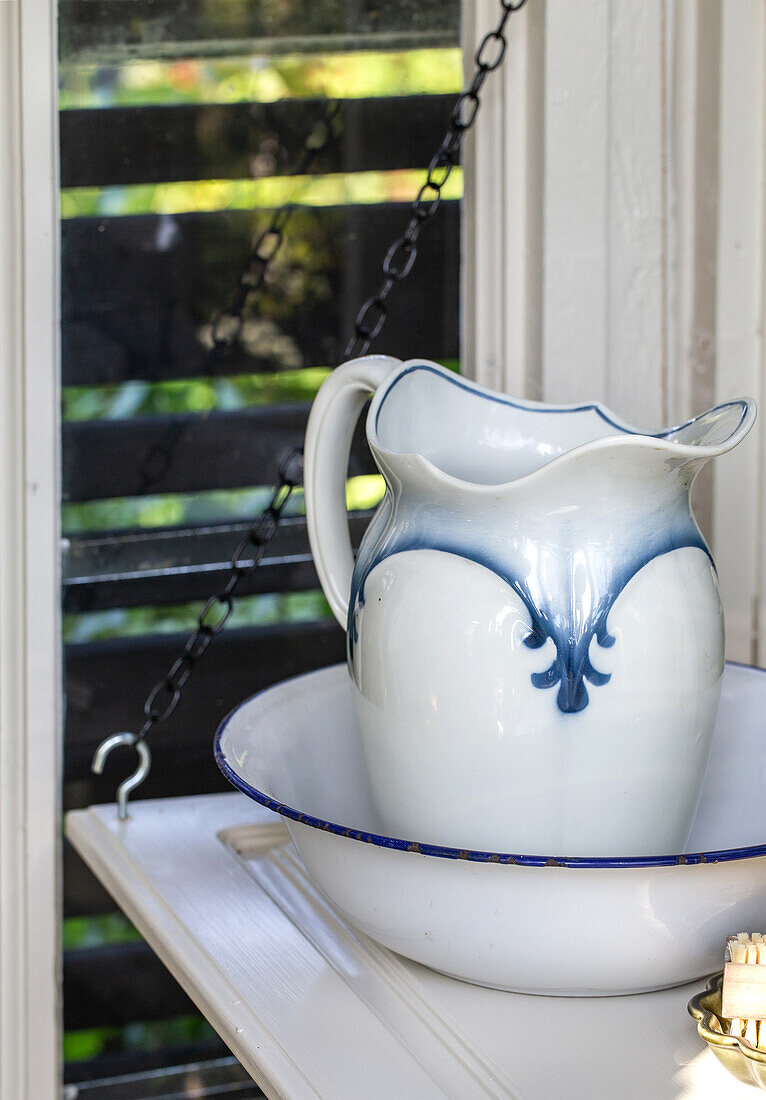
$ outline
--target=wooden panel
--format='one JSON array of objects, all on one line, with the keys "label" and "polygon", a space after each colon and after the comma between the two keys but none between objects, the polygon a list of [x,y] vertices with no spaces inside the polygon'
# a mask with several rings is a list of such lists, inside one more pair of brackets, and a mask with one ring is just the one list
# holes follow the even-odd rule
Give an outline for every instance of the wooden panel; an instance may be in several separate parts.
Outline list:
[{"label": "wooden panel", "polygon": [[[215,641],[187,685],[182,700],[171,719],[152,734],[151,747],[154,758],[152,774],[139,793],[146,797],[226,788],[212,758],[212,739],[219,722],[243,699],[277,681],[345,659],[345,636],[334,620],[315,622],[227,630]],[[65,802],[68,808],[112,800],[116,784],[134,764],[135,756],[128,750],[118,750],[110,757],[103,776],[93,776],[90,771],[91,757],[101,739],[112,732],[137,728],[141,720],[143,702],[150,689],[181,652],[187,636],[171,634],[68,645],[65,662],[68,702],[65,736]]]},{"label": "wooden panel", "polygon": [[203,0],[70,0],[61,0],[60,56],[64,62],[97,63],[102,65],[144,57],[151,59],[220,56],[224,57],[300,53],[321,53],[357,50],[409,49],[457,44],[459,17],[459,0],[419,0],[416,21],[411,0],[386,0],[385,5],[349,4],[344,0],[312,0],[312,4],[285,4],[263,3],[245,5],[211,4]]},{"label": "wooden panel", "polygon": [[665,302],[663,293],[665,120],[662,0],[641,4],[590,0],[576,9],[560,0],[549,0],[545,10],[545,156],[543,330],[543,397],[552,402],[600,398],[626,418],[650,429],[662,426],[665,414]]},{"label": "wooden panel", "polygon": [[667,426],[664,272],[665,254],[664,160],[665,126],[665,60],[663,52],[664,0],[647,0],[638,6],[630,0],[615,0],[609,6],[608,135],[606,139],[609,167],[606,224],[608,248],[606,314],[606,381],[604,397],[608,405],[637,424],[651,430]]},{"label": "wooden panel", "polygon": [[716,359],[715,400],[719,402],[744,393],[757,399],[761,415],[749,437],[732,455],[716,463],[713,473],[713,544],[722,596],[726,610],[727,654],[731,659],[762,664],[766,661],[763,636],[764,624],[759,615],[759,594],[764,593],[763,489],[764,406],[762,400],[766,362],[763,326],[766,303],[766,239],[764,223],[766,186],[766,10],[763,0],[745,0],[725,3],[722,8],[720,200],[716,304]]},{"label": "wooden panel", "polygon": [[[399,960],[381,959],[378,970],[368,969],[369,948],[359,953],[355,936],[349,937],[346,958],[352,969],[345,975],[338,970],[334,935],[319,932],[331,955],[324,958],[319,947],[280,910],[250,876],[244,862],[210,831],[210,817],[187,822],[199,840],[193,873],[197,884],[211,863],[217,868],[216,900],[201,925],[191,935],[183,926],[187,905],[166,904],[162,890],[154,893],[156,926],[141,928],[150,943],[162,938],[162,931],[172,925],[179,935],[173,936],[173,959],[163,955],[243,1064],[269,1095],[305,1100],[322,1097],[381,1100],[395,1090],[419,1100],[442,1100],[447,1096],[505,1096],[506,1072],[500,1068],[500,1085],[482,1053],[476,1053],[435,1004],[419,985],[399,985]],[[219,905],[239,927],[227,950],[193,968],[196,980],[188,984],[189,947],[210,943],[210,930],[221,932]],[[218,810],[219,829],[264,817],[257,806],[234,794],[212,800]],[[130,857],[123,862],[121,880],[132,896],[127,902],[121,890],[117,898],[129,911],[134,910],[134,881]],[[134,844],[143,829],[143,808],[138,806],[125,838]],[[82,836],[81,823],[95,815],[90,811],[69,822],[70,835]],[[245,994],[227,966],[237,958],[235,966],[250,988]],[[159,845],[168,851],[175,835],[167,830]],[[306,914],[315,912],[315,898],[305,894]],[[194,905],[202,899],[197,885],[186,899]],[[237,820],[220,814],[231,803]],[[344,1036],[344,1055],[336,1047],[339,1036]],[[176,876],[185,865],[175,859]]]},{"label": "wooden panel", "polygon": [[[64,1084],[78,1084],[77,1100],[149,1100],[152,1088],[162,1087],[167,1082],[171,1092],[160,1100],[180,1100],[188,1089],[190,1076],[195,1084],[208,1078],[212,1066],[231,1066],[231,1082],[237,1081],[241,1073],[249,1083],[249,1088],[243,1084],[242,1091],[233,1091],[231,1086],[224,1092],[215,1092],[204,1096],[204,1100],[251,1100],[264,1095],[231,1055],[224,1043],[218,1037],[191,1043],[179,1044],[157,1050],[140,1051],[130,1050],[103,1053],[92,1059],[66,1063],[64,1067]],[[133,1095],[126,1096],[126,1090],[129,1086],[135,1090]]]},{"label": "wooden panel", "polygon": [[94,1027],[123,1027],[136,1021],[157,1020],[183,1015],[195,1014],[195,1006],[146,943],[138,942],[82,948],[64,953],[63,973],[64,993],[64,1030],[76,1030]]},{"label": "wooden panel", "polygon": [[[249,524],[223,524],[203,527],[70,537],[64,557],[63,600],[65,612],[81,612],[107,608],[176,603],[205,598],[223,586],[228,576],[230,557],[249,529]],[[292,517],[284,520],[257,569],[240,583],[239,594],[304,590],[319,587],[309,547],[305,518]],[[354,513],[350,518],[352,545],[357,546],[371,513]]]},{"label": "wooden panel", "polygon": [[[79,219],[62,223],[62,365],[64,384],[83,385],[138,379],[152,380],[338,364],[360,305],[380,285],[380,265],[392,241],[401,233],[409,208],[405,203],[297,210],[286,232],[285,244],[273,268],[268,286],[246,324],[241,347],[229,355],[211,357],[206,348],[210,319],[230,301],[254,233],[268,224],[268,214],[230,211],[216,213]],[[402,357],[452,358],[458,355],[459,203],[446,201],[423,235],[418,261],[406,283],[391,294],[391,315],[378,349]]]},{"label": "wooden panel", "polygon": [[[305,139],[327,114],[327,100],[288,100],[271,103],[159,106],[63,111],[60,116],[61,187],[106,186],[188,180],[257,178],[290,173],[301,156]],[[341,101],[333,127],[333,139],[311,164],[313,174],[426,167],[448,124],[454,96],[440,96],[411,96]]]},{"label": "wooden panel", "polygon": [[[740,393],[760,399],[766,373],[762,324],[766,309],[766,232],[764,228],[766,6],[762,0],[716,0],[700,5],[671,0],[587,0],[575,7],[564,0],[545,0],[511,23],[511,47],[520,65],[500,71],[500,84],[489,83],[471,166],[483,168],[489,180],[501,179],[508,157],[516,166],[513,187],[494,186],[495,202],[482,183],[467,186],[465,328],[471,342],[462,355],[467,371],[487,385],[551,401],[599,397],[630,421],[651,429],[680,422]],[[762,429],[758,426],[737,452],[705,468],[694,487],[693,510],[716,556],[727,624],[727,653],[732,659],[766,661],[760,635],[766,537]],[[469,7],[468,31],[483,18],[482,6],[475,0]],[[529,202],[529,195],[543,195],[541,217]],[[542,284],[533,260],[544,256]],[[529,123],[543,114],[543,126]]]},{"label": "wooden panel", "polygon": [[[473,344],[462,353],[468,368],[480,382],[513,394],[552,401],[602,399],[630,419],[651,427],[663,421],[665,304],[663,293],[664,202],[663,149],[665,122],[662,0],[641,4],[587,0],[575,8],[560,0],[529,6],[510,22],[509,61],[489,85],[471,154],[466,207],[466,338]],[[483,27],[481,5],[469,5],[475,23]]]},{"label": "wooden panel", "polygon": [[[234,412],[145,417],[136,419],[71,422],[63,426],[63,500],[68,501],[266,485],[276,483],[280,464],[293,448],[302,446],[309,406],[301,402],[288,405],[255,407]],[[351,476],[374,471],[360,422],[353,447],[349,469]]]},{"label": "wooden panel", "polygon": [[603,394],[606,386],[606,312],[608,248],[606,230],[608,179],[608,101],[609,16],[607,0],[583,0],[574,8],[564,0],[549,0],[547,7],[545,66],[547,89],[545,109],[544,246],[543,393],[546,400],[557,402],[579,401]]},{"label": "wooden panel", "polygon": [[105,914],[113,912],[116,907],[112,898],[82,860],[69,841],[65,839],[63,847],[63,918]]},{"label": "wooden panel", "polygon": [[[139,805],[127,828],[118,822],[110,806],[70,816],[66,830],[129,915],[269,1095],[300,1100],[466,1098],[624,1097],[633,1100],[745,1100],[748,1088],[730,1077],[700,1041],[684,1009],[688,1000],[705,982],[640,996],[609,998],[564,998],[509,995],[451,980],[377,946],[355,932],[314,886],[290,846],[275,846],[274,818],[247,799],[234,795]],[[239,854],[221,843],[221,831],[244,826],[257,844]],[[606,1032],[632,1040],[602,1044],[595,1059],[581,1037]]]},{"label": "wooden panel", "polygon": [[[542,335],[543,191],[545,2],[528,4],[511,18],[508,27],[508,48],[504,65],[484,84],[481,109],[465,148],[466,173],[463,213],[464,248],[462,289],[464,304],[461,359],[464,372],[488,387],[517,396],[540,399],[542,386]],[[486,7],[478,2],[464,4],[463,36],[466,56],[471,58],[486,29]]]},{"label": "wooden panel", "polygon": [[[65,1073],[65,1081],[78,1081],[77,1100],[150,1100],[179,1100],[193,1096],[211,1100],[263,1100],[264,1094],[219,1040],[211,1039],[199,1043],[167,1048],[158,1056],[157,1052],[131,1052],[102,1055],[87,1063],[76,1064],[77,1078]],[[83,1072],[89,1072],[91,1076],[83,1077]],[[120,1064],[124,1067],[120,1073],[117,1069]]]},{"label": "wooden panel", "polygon": [[[667,271],[668,293],[668,396],[669,420],[677,423],[715,404],[716,352],[716,300],[719,200],[721,3],[691,5],[675,2],[666,30],[669,48],[668,213],[668,244]],[[712,539],[712,469],[709,465],[698,478],[693,495],[694,513],[706,538]]]}]

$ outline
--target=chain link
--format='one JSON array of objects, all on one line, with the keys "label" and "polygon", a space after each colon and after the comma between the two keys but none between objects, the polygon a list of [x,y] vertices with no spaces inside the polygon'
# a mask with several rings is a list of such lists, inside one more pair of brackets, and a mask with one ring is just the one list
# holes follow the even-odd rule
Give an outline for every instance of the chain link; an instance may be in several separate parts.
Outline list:
[{"label": "chain link", "polygon": [[[302,449],[296,446],[279,466],[278,480],[270,500],[235,549],[230,560],[230,574],[225,586],[207,599],[184,649],[163,677],[153,686],[144,704],[144,722],[137,734],[114,735],[101,743],[94,759],[94,770],[100,771],[113,743],[130,744],[144,752],[138,772],[121,786],[120,817],[127,816],[127,793],[146,777],[149,766],[145,740],[154,727],[168,720],[179,703],[185,685],[216,636],[224,630],[234,610],[234,598],[239,586],[259,565],[271,540],[276,534],[291,496],[302,479]],[[393,288],[409,276],[417,259],[419,234],[439,208],[443,189],[459,159],[463,137],[475,122],[480,103],[480,92],[486,78],[502,64],[508,45],[504,30],[511,15],[525,5],[526,0],[499,0],[502,12],[498,25],[484,36],[474,55],[475,69],[470,85],[455,100],[446,134],[428,166],[427,176],[412,204],[410,216],[403,232],[389,247],[382,264],[383,280],[377,293],[364,302],[356,318],[353,335],[346,348],[345,359],[364,355],[380,334],[389,315],[388,298]],[[297,205],[291,201],[275,212],[268,227],[257,236],[241,272],[231,303],[212,320],[210,356],[223,355],[241,335],[244,308],[251,297],[263,288],[268,267],[283,244],[284,231]],[[293,174],[303,175],[331,139],[339,105],[333,102],[323,118],[319,119],[305,141],[303,154]],[[167,455],[160,453],[150,457],[162,470]],[[156,470],[147,467],[141,474],[148,484]]]},{"label": "chain link", "polygon": [[[230,352],[241,336],[246,306],[264,288],[269,266],[277,255],[284,241],[284,232],[298,205],[294,198],[275,210],[267,227],[254,237],[250,251],[238,275],[235,289],[229,304],[212,318],[210,329],[211,346],[199,373],[204,374],[219,367],[220,361]],[[170,424],[144,456],[139,466],[137,483],[133,491],[133,495],[144,495],[159,484],[173,463],[177,449],[189,428],[189,421],[180,420]],[[316,159],[332,143],[341,104],[332,100],[320,117],[316,119],[306,139],[299,160],[289,175],[296,178],[307,173]]]},{"label": "chain link", "polygon": [[154,685],[144,704],[144,722],[136,738],[136,743],[143,741],[155,726],[168,720],[177,707],[183,689],[194,671],[196,664],[206,651],[216,636],[224,630],[234,610],[234,597],[239,584],[255,570],[279,527],[285,509],[300,479],[299,468],[300,448],[292,450],[280,467],[277,484],[268,504],[252,523],[247,534],[238,545],[231,559],[231,573],[223,589],[209,597],[198,617],[197,626],[186,642],[183,653],[176,659],[164,677]]},{"label": "chain link", "polygon": [[[387,298],[395,286],[403,281],[411,272],[418,254],[418,240],[423,229],[436,213],[441,203],[442,193],[454,167],[458,164],[464,136],[475,122],[480,104],[480,92],[488,75],[502,65],[507,49],[506,27],[512,14],[523,7],[527,0],[519,0],[515,3],[500,0],[501,15],[497,26],[483,37],[474,54],[475,69],[470,84],[457,98],[451,113],[449,125],[441,144],[429,163],[426,179],[411,206],[409,218],[402,234],[390,247],[382,264],[384,280],[376,294],[366,300],[361,307],[354,323],[354,331],[345,349],[346,359],[365,355],[381,332],[388,316]],[[396,259],[404,256],[404,262]]]}]

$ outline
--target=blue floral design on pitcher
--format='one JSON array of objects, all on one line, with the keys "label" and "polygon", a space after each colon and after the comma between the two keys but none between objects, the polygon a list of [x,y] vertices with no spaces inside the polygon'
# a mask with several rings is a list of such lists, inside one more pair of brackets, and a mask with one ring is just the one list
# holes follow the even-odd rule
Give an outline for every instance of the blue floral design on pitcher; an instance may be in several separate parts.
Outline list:
[{"label": "blue floral design on pitcher", "polygon": [[[387,481],[387,494],[363,539],[353,573],[348,626],[349,659],[353,661],[357,613],[364,605],[365,579],[376,566],[397,553],[427,549],[454,554],[483,566],[504,580],[522,600],[531,620],[526,646],[536,650],[552,639],[556,654],[547,670],[531,673],[532,684],[539,689],[559,688],[555,699],[561,712],[574,715],[589,706],[588,684],[601,688],[612,676],[598,668],[592,642],[606,650],[615,643],[607,625],[610,610],[633,577],[655,558],[681,548],[694,547],[711,556],[689,506],[689,487],[700,464],[687,456],[675,461],[667,456],[667,447],[652,454],[651,441],[677,437],[694,423],[646,438],[647,448],[614,446],[640,434],[616,421],[597,405],[563,408],[526,406],[481,390],[425,363],[411,367],[398,377],[377,409],[372,451]],[[489,497],[490,483],[479,500],[452,482],[438,496],[435,485],[429,495],[411,474],[422,454],[399,454],[397,446],[382,447],[386,405],[403,379],[413,372],[431,373],[457,390],[466,390],[472,398],[516,413],[505,427],[510,436],[528,415],[588,416],[583,431],[586,441],[605,440],[600,454],[572,454],[566,477],[557,482],[544,468],[521,471],[518,490],[511,479],[497,487],[496,499]],[[526,472],[538,472],[539,501],[524,483]],[[631,495],[631,509],[620,509],[620,478]],[[501,516],[489,523],[490,504]],[[736,402],[738,416],[744,416],[744,406]],[[425,452],[431,468],[439,463]],[[577,450],[562,443],[558,451]]]},{"label": "blue floral design on pitcher", "polygon": [[[545,671],[530,674],[533,685],[541,690],[559,686],[555,702],[563,713],[578,713],[589,704],[586,681],[597,688],[610,681],[610,675],[595,668],[590,655],[594,638],[601,648],[610,648],[615,642],[606,625],[610,610],[631,579],[654,558],[682,547],[696,547],[711,555],[690,514],[681,515],[667,528],[647,530],[639,546],[623,546],[620,557],[614,557],[615,546],[591,546],[586,552],[524,539],[523,550],[511,538],[505,553],[478,551],[456,533],[444,538],[433,537],[440,525],[434,516],[420,531],[412,531],[416,524],[411,521],[393,527],[387,523],[382,538],[376,540],[372,554],[360,550],[353,578],[348,629],[350,658],[357,638],[356,614],[364,605],[364,582],[374,568],[393,555],[407,551],[427,549],[455,554],[485,567],[503,579],[519,595],[529,614],[532,626],[524,642],[530,649],[540,649],[550,637],[556,648],[556,657]],[[525,557],[525,569],[512,568],[519,557]],[[401,524],[401,503],[396,513]]]}]

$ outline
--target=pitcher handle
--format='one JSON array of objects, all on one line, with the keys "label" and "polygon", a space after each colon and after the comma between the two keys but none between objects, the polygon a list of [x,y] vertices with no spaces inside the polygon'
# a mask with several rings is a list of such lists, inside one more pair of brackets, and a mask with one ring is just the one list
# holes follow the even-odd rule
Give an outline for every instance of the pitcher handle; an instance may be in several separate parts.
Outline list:
[{"label": "pitcher handle", "polygon": [[320,387],[311,409],[306,432],[304,452],[304,485],[309,542],[320,582],[332,611],[341,625],[346,628],[354,560],[348,526],[345,499],[345,487],[351,443],[358,418],[368,398],[400,363],[396,358],[375,355],[352,360],[336,368]]}]

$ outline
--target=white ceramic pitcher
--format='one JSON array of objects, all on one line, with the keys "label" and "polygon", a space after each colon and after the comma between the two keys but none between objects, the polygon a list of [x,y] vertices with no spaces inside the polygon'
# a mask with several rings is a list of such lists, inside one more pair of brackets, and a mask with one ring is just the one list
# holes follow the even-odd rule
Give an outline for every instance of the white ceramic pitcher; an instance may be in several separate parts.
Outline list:
[{"label": "white ceramic pitcher", "polygon": [[[734,448],[756,418],[752,400],[733,400],[670,430],[648,435],[628,425],[598,404],[548,406],[495,394],[429,362],[370,356],[342,365],[326,380],[314,402],[306,434],[305,485],[309,536],[320,580],[336,618],[346,627],[353,699],[381,828],[398,837],[465,848],[530,854],[600,856],[659,854],[682,851],[701,789],[719,697],[724,658],[724,627],[714,564],[689,507],[691,483],[705,462]],[[346,522],[344,485],[355,420],[372,392],[366,436],[387,488],[354,561]]]}]

